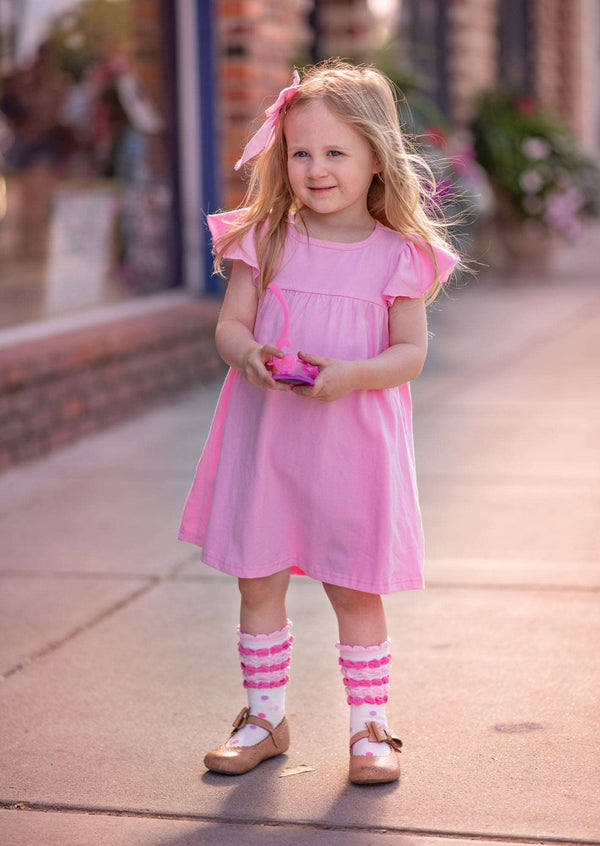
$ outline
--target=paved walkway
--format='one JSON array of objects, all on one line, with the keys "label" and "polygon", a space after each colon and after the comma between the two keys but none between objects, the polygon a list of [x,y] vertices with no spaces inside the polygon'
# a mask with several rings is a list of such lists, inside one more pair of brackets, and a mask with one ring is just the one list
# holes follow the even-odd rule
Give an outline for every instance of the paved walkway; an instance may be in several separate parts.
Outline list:
[{"label": "paved walkway", "polygon": [[336,662],[334,618],[318,583],[295,577],[288,601],[297,636],[288,702],[293,740],[289,753],[238,779],[203,772],[202,753],[222,738],[242,703],[234,635],[238,603],[235,582],[201,565],[197,549],[175,539],[180,513],[220,387],[211,384],[150,413],[0,476],[1,596],[0,635],[0,843],[10,846],[257,844],[447,846],[472,843],[600,843],[600,761],[598,742],[600,535],[600,257],[590,242],[562,255],[548,279],[501,281],[488,275],[443,299],[432,317],[433,341],[426,371],[414,385],[419,477],[428,543],[428,590],[389,596],[386,601],[394,647],[392,723],[405,742],[402,782],[371,789],[346,783],[346,708]]}]

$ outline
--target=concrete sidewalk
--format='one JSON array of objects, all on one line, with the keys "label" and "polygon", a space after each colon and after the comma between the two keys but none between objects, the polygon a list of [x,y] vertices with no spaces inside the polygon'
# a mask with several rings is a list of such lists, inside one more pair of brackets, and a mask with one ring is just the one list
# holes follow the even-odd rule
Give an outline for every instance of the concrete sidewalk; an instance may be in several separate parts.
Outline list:
[{"label": "concrete sidewalk", "polygon": [[202,565],[198,550],[175,539],[181,510],[212,415],[220,385],[200,389],[167,406],[0,476],[1,618],[0,842],[9,846],[93,844],[311,844],[361,846],[392,841],[404,846],[498,842],[600,843],[599,662],[600,626],[600,302],[599,257],[590,241],[562,254],[550,278],[503,283],[489,275],[441,300],[430,320],[435,334],[426,370],[414,386],[419,478],[428,549],[428,589],[386,598],[393,648],[391,724],[405,742],[401,783],[363,789],[347,784],[347,714],[337,663],[335,620],[319,584],[295,577],[288,599],[296,637],[288,702],[293,741],[289,753],[238,779],[206,773],[201,763],[205,750],[222,741],[243,701],[234,643],[238,602],[235,582]]}]

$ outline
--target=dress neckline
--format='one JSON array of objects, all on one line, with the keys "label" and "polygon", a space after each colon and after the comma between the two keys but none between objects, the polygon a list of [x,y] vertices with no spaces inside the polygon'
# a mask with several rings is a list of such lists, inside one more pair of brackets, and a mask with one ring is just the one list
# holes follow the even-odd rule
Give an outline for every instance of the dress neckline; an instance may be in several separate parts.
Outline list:
[{"label": "dress neckline", "polygon": [[359,249],[368,244],[379,235],[380,230],[384,228],[380,222],[376,220],[374,230],[365,238],[359,241],[351,242],[344,242],[325,240],[307,236],[297,230],[294,225],[294,219],[291,215],[288,220],[289,230],[294,238],[304,244],[326,247],[334,249],[348,250]]}]

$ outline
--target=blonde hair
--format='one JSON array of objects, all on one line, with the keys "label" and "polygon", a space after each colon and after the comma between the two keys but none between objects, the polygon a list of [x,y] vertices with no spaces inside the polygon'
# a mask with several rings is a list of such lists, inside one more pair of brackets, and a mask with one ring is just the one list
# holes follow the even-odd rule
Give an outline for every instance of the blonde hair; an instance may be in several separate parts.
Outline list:
[{"label": "blonde hair", "polygon": [[[396,91],[392,82],[376,68],[364,65],[355,66],[337,59],[330,59],[304,69],[301,86],[287,106],[286,113],[312,102],[321,101],[339,118],[358,130],[371,146],[381,165],[381,172],[374,175],[367,195],[367,207],[371,216],[385,226],[408,237],[415,236],[424,242],[436,269],[435,280],[426,295],[426,303],[433,302],[441,289],[433,246],[455,251],[447,237],[447,224],[435,201],[436,180],[428,164],[416,153],[401,128],[398,114]],[[258,285],[261,293],[273,278],[285,243],[289,214],[295,211],[301,217],[302,211],[292,191],[287,174],[287,147],[284,132],[284,113],[277,122],[272,143],[256,157],[251,168],[248,189],[241,206],[245,211],[220,240],[215,257],[215,271],[222,274],[224,253],[247,234],[253,226],[259,273]],[[435,217],[429,209],[436,209]]]}]

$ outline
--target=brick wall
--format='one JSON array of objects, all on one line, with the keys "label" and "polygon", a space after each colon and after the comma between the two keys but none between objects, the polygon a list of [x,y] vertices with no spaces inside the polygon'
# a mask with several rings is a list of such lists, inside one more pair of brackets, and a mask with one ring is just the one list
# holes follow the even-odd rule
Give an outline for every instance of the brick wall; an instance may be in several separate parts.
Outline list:
[{"label": "brick wall", "polygon": [[595,0],[583,0],[581,19],[580,46],[582,83],[579,93],[581,108],[579,122],[581,126],[581,138],[586,148],[600,157],[600,99],[597,94],[598,79],[600,75],[600,4]]},{"label": "brick wall", "polygon": [[50,338],[24,343],[0,350],[0,470],[22,461],[36,457],[89,433],[103,428],[144,410],[162,400],[224,371],[224,364],[216,352],[213,336],[220,302],[206,299],[170,307],[156,313],[122,320],[115,323],[73,331]]},{"label": "brick wall", "polygon": [[583,133],[584,111],[582,76],[583,72],[582,57],[582,0],[534,0],[535,48],[535,83],[537,96],[542,104],[553,110],[563,118],[575,134],[581,137]]},{"label": "brick wall", "polygon": [[448,9],[450,31],[448,64],[451,117],[458,128],[463,129],[469,124],[475,99],[479,92],[496,84],[498,63],[498,45],[497,34],[498,12],[498,0],[453,0]]},{"label": "brick wall", "polygon": [[319,11],[319,40],[322,57],[331,57],[338,56],[358,61],[372,61],[374,57],[374,34],[376,22],[366,0],[321,0]]},{"label": "brick wall", "polygon": [[535,59],[535,83],[536,95],[543,104],[547,107],[560,112],[562,99],[561,90],[562,82],[561,77],[562,53],[561,13],[560,15],[561,0],[546,0],[542,3],[535,0],[533,17],[535,33],[534,43]]},{"label": "brick wall", "polygon": [[242,199],[244,191],[242,176],[234,172],[233,167],[252,131],[260,126],[265,108],[271,104],[280,89],[291,83],[291,68],[306,52],[310,36],[307,20],[311,4],[309,0],[217,0],[218,74],[220,113],[217,118],[220,131],[221,171],[223,175],[222,204],[224,208],[234,207]]}]

